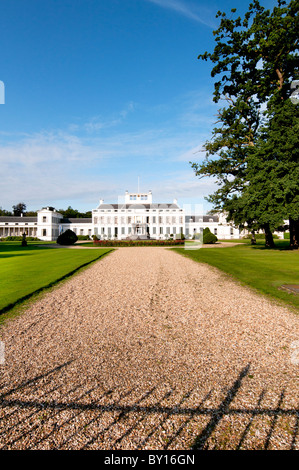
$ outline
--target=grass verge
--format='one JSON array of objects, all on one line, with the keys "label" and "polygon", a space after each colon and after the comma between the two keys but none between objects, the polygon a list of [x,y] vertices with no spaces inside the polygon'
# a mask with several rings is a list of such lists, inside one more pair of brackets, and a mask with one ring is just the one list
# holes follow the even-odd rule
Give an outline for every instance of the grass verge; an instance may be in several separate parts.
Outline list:
[{"label": "grass verge", "polygon": [[92,250],[75,250],[64,248],[53,248],[46,247],[40,244],[30,243],[26,247],[22,247],[19,242],[1,242],[0,245],[0,316],[4,313],[40,292],[54,285],[72,275],[108,253],[112,249]]},{"label": "grass verge", "polygon": [[278,240],[275,249],[265,249],[263,241],[259,242],[254,246],[243,243],[239,245],[231,247],[193,250],[186,250],[182,248],[172,248],[173,250],[198,262],[206,263],[219,269],[232,276],[243,284],[249,286],[259,292],[284,303],[299,311],[299,295],[285,290],[280,286],[284,285],[293,284],[299,285],[299,251],[293,251],[288,249],[288,241]]}]

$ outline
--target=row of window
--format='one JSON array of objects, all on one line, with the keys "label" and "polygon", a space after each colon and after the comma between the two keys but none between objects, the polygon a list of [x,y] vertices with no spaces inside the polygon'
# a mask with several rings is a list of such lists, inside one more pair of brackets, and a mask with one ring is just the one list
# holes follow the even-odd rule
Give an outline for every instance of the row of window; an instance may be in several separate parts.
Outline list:
[{"label": "row of window", "polygon": [[168,216],[164,217],[159,216],[159,217],[154,216],[150,218],[151,217],[121,217],[103,216],[98,217],[94,217],[94,224],[113,224],[117,225],[119,223],[122,225],[136,223],[145,223],[150,224],[148,223],[157,224],[155,223],[164,224],[183,224],[183,217]]},{"label": "row of window", "polygon": [[[24,226],[28,226],[28,223],[26,222],[25,223],[21,223],[20,225],[22,226],[26,225]],[[12,225],[15,226],[19,226],[19,224],[18,222],[16,222]],[[6,225],[4,226],[8,226],[10,224],[7,222],[3,223]],[[38,225],[36,224],[38,223],[34,223],[34,226]]]},{"label": "row of window", "polygon": [[[198,229],[194,228],[193,231],[195,233],[202,233],[203,231],[203,227],[201,227]],[[230,235],[234,235],[234,230],[232,226],[230,229]],[[190,233],[189,228],[186,228],[186,235],[189,235]],[[215,235],[217,236],[217,228],[214,228],[213,230]],[[192,230],[191,231],[192,233]]]},{"label": "row of window", "polygon": [[[182,209],[146,209],[142,208],[138,207],[136,210],[136,208],[132,209],[99,209],[92,211],[95,212],[102,212],[106,213],[115,212],[123,212],[121,213],[127,212],[131,212],[140,211],[141,209],[145,212],[181,212],[184,210]],[[133,205],[129,207],[134,207],[134,205]]]},{"label": "row of window", "polygon": [[[61,219],[57,217],[52,217],[51,220],[52,224],[54,224],[58,225],[61,221]],[[45,223],[47,222],[47,216],[43,216],[42,218],[42,222]]]},{"label": "row of window", "polygon": [[[177,231],[176,227],[167,227],[166,229],[162,229],[164,228],[160,226],[158,231],[156,227],[153,227],[151,233],[156,236],[159,232],[160,235],[175,235],[179,233],[183,233],[183,227],[180,227],[179,232]],[[130,227],[129,226],[126,233],[125,227],[121,227],[119,232],[118,227],[114,227],[114,236],[118,236],[118,232],[122,235],[130,234],[134,233],[134,229]],[[110,236],[112,235],[112,228],[110,227],[109,226],[106,230],[103,226],[98,233],[98,228],[95,228],[95,234],[105,235],[106,233],[109,237]],[[144,233],[145,235],[145,231],[138,231],[138,233]]]},{"label": "row of window", "polygon": [[[137,200],[137,195],[130,195],[130,200]],[[142,200],[147,200],[148,198],[148,196],[146,195],[141,195],[140,198]]]}]

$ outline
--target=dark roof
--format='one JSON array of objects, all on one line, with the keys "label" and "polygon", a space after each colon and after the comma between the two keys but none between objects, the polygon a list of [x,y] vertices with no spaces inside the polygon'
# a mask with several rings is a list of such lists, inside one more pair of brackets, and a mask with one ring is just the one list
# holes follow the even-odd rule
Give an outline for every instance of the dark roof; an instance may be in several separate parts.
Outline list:
[{"label": "dark roof", "polygon": [[185,221],[188,222],[210,222],[210,220],[211,218],[213,222],[217,222],[219,221],[219,217],[215,215],[211,215],[195,216],[188,216],[188,214],[185,218]]},{"label": "dark roof", "polygon": [[37,222],[37,216],[33,217],[29,217],[23,216],[24,217],[18,216],[0,216],[0,222],[12,222],[10,223],[17,222],[27,223],[30,222]]},{"label": "dark roof", "polygon": [[63,224],[81,223],[92,223],[92,218],[64,218],[62,219],[61,219],[60,223]]},{"label": "dark roof", "polygon": [[170,208],[175,209],[179,209],[179,205],[172,203],[161,203],[157,204],[139,203],[123,204],[119,203],[121,204],[103,204],[99,205],[97,209],[136,209],[140,208],[151,209],[168,209]]}]

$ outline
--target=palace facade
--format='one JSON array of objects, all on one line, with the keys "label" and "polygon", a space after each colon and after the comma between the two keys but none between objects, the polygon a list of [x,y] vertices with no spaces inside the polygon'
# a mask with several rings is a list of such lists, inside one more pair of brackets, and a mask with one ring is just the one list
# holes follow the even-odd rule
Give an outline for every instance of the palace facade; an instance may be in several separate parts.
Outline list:
[{"label": "palace facade", "polygon": [[52,241],[57,239],[60,233],[70,229],[78,235],[87,235],[91,238],[94,234],[100,239],[116,239],[139,238],[144,239],[148,238],[157,239],[180,238],[182,234],[187,238],[191,238],[196,234],[200,234],[206,226],[220,239],[233,239],[240,238],[240,232],[238,228],[227,222],[223,214],[213,215],[193,215],[184,208],[180,207],[176,199],[171,203],[153,203],[151,191],[144,193],[130,193],[126,191],[123,201],[113,204],[107,204],[101,199],[97,208],[92,210],[92,218],[65,218],[52,207],[43,208],[37,212],[37,217],[15,216],[0,217],[0,238],[11,236],[20,236],[24,233],[28,236],[36,237],[45,241]]}]

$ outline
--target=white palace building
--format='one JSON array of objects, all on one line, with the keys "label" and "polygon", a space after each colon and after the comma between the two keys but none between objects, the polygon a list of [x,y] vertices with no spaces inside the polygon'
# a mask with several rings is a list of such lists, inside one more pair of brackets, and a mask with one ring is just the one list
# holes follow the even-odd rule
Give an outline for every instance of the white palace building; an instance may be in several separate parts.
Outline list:
[{"label": "white palace building", "polygon": [[24,233],[28,236],[36,237],[45,241],[51,241],[56,240],[60,233],[70,229],[78,235],[87,235],[91,238],[94,234],[100,239],[110,239],[145,238],[157,239],[180,238],[182,233],[186,238],[192,238],[195,234],[199,234],[207,227],[220,239],[235,239],[241,236],[238,228],[227,222],[224,214],[212,215],[199,215],[196,210],[194,215],[190,206],[182,208],[178,204],[176,199],[171,203],[153,203],[151,190],[147,193],[130,193],[126,191],[124,200],[115,204],[107,204],[101,199],[97,208],[92,211],[92,218],[65,218],[51,206],[38,211],[36,217],[17,216],[0,216],[0,238],[11,236],[19,236]]}]

